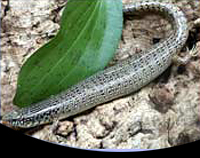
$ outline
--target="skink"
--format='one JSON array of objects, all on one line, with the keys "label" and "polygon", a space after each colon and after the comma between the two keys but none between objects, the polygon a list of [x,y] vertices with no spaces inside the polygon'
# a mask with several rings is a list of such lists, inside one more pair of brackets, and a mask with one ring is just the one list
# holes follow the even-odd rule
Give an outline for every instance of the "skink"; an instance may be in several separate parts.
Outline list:
[{"label": "skink", "polygon": [[60,120],[79,113],[98,105],[120,97],[131,93],[146,85],[166,70],[169,65],[171,64],[173,56],[182,48],[186,41],[188,36],[188,31],[187,20],[184,15],[184,14],[179,8],[174,5],[169,3],[153,2],[146,1],[144,2],[140,2],[130,5],[125,5],[123,9],[124,14],[131,14],[139,12],[155,12],[161,14],[170,21],[175,32],[172,34],[163,41],[155,45],[144,53],[140,55],[135,55],[124,61],[97,73],[90,77],[67,90],[59,94],[49,98],[48,99],[32,105],[28,107],[13,111],[4,115],[2,119],[2,122],[15,127],[27,128],[51,122],[56,119]]}]

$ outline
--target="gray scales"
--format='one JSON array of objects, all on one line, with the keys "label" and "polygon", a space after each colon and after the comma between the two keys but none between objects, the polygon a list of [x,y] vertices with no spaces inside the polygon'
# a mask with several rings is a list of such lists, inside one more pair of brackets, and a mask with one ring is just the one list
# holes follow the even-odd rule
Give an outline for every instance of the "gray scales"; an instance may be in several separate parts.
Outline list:
[{"label": "gray scales", "polygon": [[98,105],[134,92],[146,85],[157,77],[168,68],[172,61],[173,56],[183,47],[188,37],[188,31],[187,20],[183,12],[179,8],[172,4],[157,2],[150,2],[146,1],[124,6],[123,10],[124,14],[130,14],[141,12],[157,12],[170,21],[173,27],[174,31],[171,35],[161,42],[156,44],[144,53],[130,57],[130,58],[115,65],[97,73],[90,77],[67,90],[57,95],[51,97],[46,100],[39,102],[28,107],[13,111],[3,116],[2,121],[4,123],[14,127],[28,128],[52,122],[55,120],[60,120],[79,113]]}]

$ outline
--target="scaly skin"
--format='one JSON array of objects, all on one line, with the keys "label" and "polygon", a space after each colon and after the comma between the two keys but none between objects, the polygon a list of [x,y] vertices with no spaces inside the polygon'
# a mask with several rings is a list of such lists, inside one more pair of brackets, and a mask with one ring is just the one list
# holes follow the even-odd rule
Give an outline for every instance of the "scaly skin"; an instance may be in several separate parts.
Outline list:
[{"label": "scaly skin", "polygon": [[147,84],[161,74],[171,64],[173,56],[182,48],[185,43],[188,36],[188,30],[187,21],[182,11],[177,7],[171,4],[156,2],[142,2],[124,6],[123,12],[126,14],[130,14],[140,12],[147,12],[151,11],[156,12],[162,15],[170,21],[175,32],[163,41],[155,45],[150,49],[140,55],[136,55],[103,71],[101,71],[92,76],[69,89],[44,101],[32,105],[32,106],[14,111],[7,114],[2,118],[2,122],[15,127],[27,128],[51,122],[56,119],[59,120],[76,114],[91,108],[95,106],[131,93],[139,89]]}]

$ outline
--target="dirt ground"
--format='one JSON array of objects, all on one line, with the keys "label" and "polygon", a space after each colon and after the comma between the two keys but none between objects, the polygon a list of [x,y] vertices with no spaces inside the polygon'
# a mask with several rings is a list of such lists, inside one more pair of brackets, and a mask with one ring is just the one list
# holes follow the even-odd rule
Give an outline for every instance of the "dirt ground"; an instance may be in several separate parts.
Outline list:
[{"label": "dirt ground", "polygon": [[[96,107],[88,111],[60,122],[59,126],[56,130],[54,135],[49,135],[50,124],[40,127],[23,132],[37,138],[75,147],[88,148],[96,148],[103,149],[107,148],[124,149],[156,149],[169,147],[187,143],[200,139],[200,61],[200,52],[197,56],[193,57],[186,65],[173,65],[158,78],[147,86],[135,93],[130,95]],[[1,98],[1,113],[2,115],[16,107],[12,103],[16,88],[17,76],[20,69],[25,60],[47,41],[55,35],[59,28],[59,22],[66,0],[2,0],[1,3]],[[151,45],[164,38],[169,34],[171,28],[167,21],[158,15],[144,15],[133,20],[131,17],[125,17],[123,35],[114,59],[109,63],[112,65],[121,60],[123,60],[134,54],[149,48]],[[200,0],[168,0],[181,8],[186,15],[189,22],[190,30],[189,38],[185,46],[179,54],[179,56],[184,56],[196,45],[197,49],[200,50]],[[123,3],[130,3],[132,0],[123,0]]]}]

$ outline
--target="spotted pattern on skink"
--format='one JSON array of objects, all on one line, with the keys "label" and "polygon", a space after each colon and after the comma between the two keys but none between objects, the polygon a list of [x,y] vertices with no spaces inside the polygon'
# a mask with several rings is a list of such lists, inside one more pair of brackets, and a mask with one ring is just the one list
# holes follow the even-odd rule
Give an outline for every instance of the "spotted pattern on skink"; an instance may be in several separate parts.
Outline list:
[{"label": "spotted pattern on skink", "polygon": [[130,58],[104,70],[97,73],[90,77],[67,90],[57,95],[51,97],[46,100],[40,102],[32,105],[29,107],[13,111],[2,117],[3,122],[13,126],[25,128],[31,127],[51,122],[56,119],[58,120],[72,116],[95,106],[134,92],[147,84],[161,74],[171,63],[173,56],[182,48],[186,41],[188,36],[188,31],[187,20],[181,10],[173,4],[166,3],[145,1],[146,2],[140,2],[130,5],[124,6],[123,10],[124,14],[130,14],[146,12],[156,12],[164,16],[173,26],[174,33],[172,34],[163,41],[155,45],[144,53],[130,57]]}]

